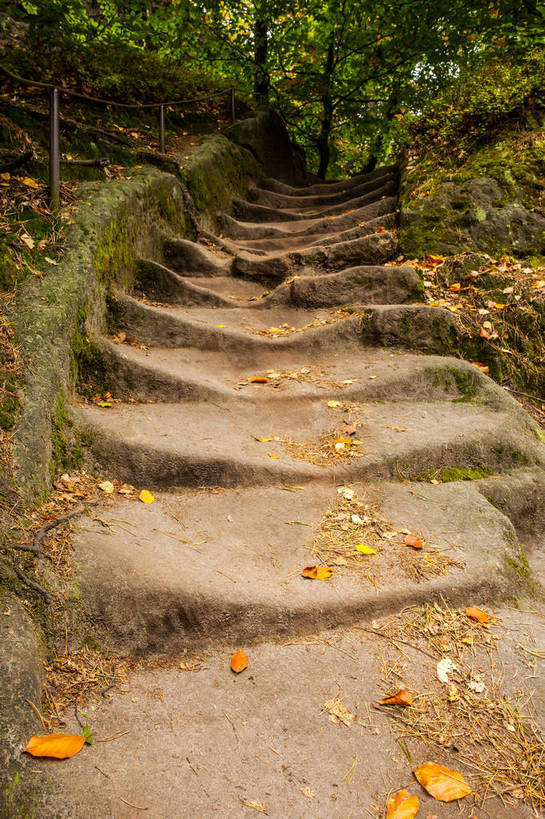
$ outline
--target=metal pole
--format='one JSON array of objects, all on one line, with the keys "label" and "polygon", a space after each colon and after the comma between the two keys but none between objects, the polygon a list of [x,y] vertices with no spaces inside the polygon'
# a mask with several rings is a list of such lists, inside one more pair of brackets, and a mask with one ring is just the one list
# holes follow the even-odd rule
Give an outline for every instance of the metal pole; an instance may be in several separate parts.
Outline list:
[{"label": "metal pole", "polygon": [[236,120],[235,94],[235,89],[233,86],[231,89],[231,112],[232,122],[234,123]]},{"label": "metal pole", "polygon": [[60,165],[59,142],[59,90],[55,88],[50,91],[50,112],[49,173],[49,198],[51,209],[57,209],[60,204]]},{"label": "metal pole", "polygon": [[159,110],[159,149],[161,153],[165,153],[165,127],[164,106],[165,105],[161,104]]}]

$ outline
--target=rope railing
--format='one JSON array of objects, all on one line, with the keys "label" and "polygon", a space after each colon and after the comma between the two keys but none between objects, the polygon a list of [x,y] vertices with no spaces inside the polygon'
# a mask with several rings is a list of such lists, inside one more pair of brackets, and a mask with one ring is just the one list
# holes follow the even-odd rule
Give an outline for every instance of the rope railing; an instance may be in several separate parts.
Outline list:
[{"label": "rope railing", "polygon": [[158,109],[158,118],[159,152],[165,153],[165,107],[184,106],[228,95],[230,96],[230,105],[231,119],[235,123],[236,115],[236,108],[235,87],[224,89],[210,94],[183,100],[164,101],[155,103],[124,103],[83,94],[51,83],[28,79],[21,76],[0,64],[0,72],[7,76],[15,82],[30,86],[49,90],[49,196],[50,206],[54,209],[59,207],[60,201],[60,176],[59,119],[60,97],[62,95],[89,102],[133,110]]}]

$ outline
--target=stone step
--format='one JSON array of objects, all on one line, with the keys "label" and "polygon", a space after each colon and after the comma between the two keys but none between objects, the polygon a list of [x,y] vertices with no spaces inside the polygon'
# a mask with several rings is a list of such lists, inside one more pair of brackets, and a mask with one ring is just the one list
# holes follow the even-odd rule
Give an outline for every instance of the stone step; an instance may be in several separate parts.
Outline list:
[{"label": "stone step", "polygon": [[218,222],[223,235],[235,239],[258,239],[276,237],[285,238],[294,237],[299,238],[309,235],[315,237],[318,233],[326,236],[357,227],[364,223],[395,211],[397,204],[397,198],[391,196],[380,199],[373,203],[338,216],[300,220],[294,222],[260,223],[239,221],[227,214],[218,214]]},{"label": "stone step", "polygon": [[[302,483],[420,477],[444,468],[463,469],[481,468],[490,472],[504,471],[523,464],[543,464],[543,445],[523,426],[512,427],[515,416],[504,408],[492,411],[465,403],[439,402],[367,402],[330,408],[326,397],[319,401],[315,397],[286,403],[274,402],[189,402],[174,404],[115,405],[107,410],[85,404],[74,409],[74,420],[94,459],[112,476],[135,485],[163,488],[214,486],[235,487]],[[323,460],[321,447],[341,434],[345,420],[357,426],[355,456],[335,458],[333,443],[327,448],[328,457]],[[258,441],[275,437],[281,440]]]},{"label": "stone step", "polygon": [[343,202],[372,192],[391,181],[395,182],[394,174],[386,174],[378,179],[364,181],[352,187],[346,187],[339,191],[329,194],[299,196],[282,194],[259,187],[251,187],[248,192],[247,197],[250,202],[277,208],[300,211],[314,208],[318,209],[339,204]]},{"label": "stone step", "polygon": [[[235,411],[238,403],[246,401],[278,404],[311,397],[355,401],[478,401],[480,405],[498,408],[513,403],[509,397],[474,366],[455,358],[415,355],[399,350],[392,351],[339,344],[317,352],[311,357],[295,350],[229,352],[168,348],[139,349],[128,344],[119,344],[100,337],[93,341],[100,352],[101,364],[95,375],[93,392],[108,390],[115,399],[170,402],[206,400],[230,401]],[[268,383],[250,383],[248,379],[257,375],[268,377]]]},{"label": "stone step", "polygon": [[261,182],[262,186],[268,189],[287,195],[301,196],[314,195],[326,195],[360,185],[371,180],[376,180],[382,177],[398,172],[398,166],[393,165],[389,166],[381,166],[370,172],[359,174],[353,177],[339,181],[335,180],[321,182],[304,187],[299,187],[291,186],[271,178],[266,179]]},{"label": "stone step", "polygon": [[[159,495],[152,505],[118,499],[97,522],[87,520],[77,525],[74,556],[82,568],[81,581],[86,607],[107,642],[122,654],[175,656],[178,651],[230,645],[249,647],[273,638],[299,638],[327,627],[340,628],[395,612],[416,604],[466,604],[470,600],[489,601],[514,592],[519,580],[509,564],[520,560],[520,550],[508,521],[479,492],[476,482],[456,482],[435,486],[428,484],[351,484],[356,500],[365,506],[346,505],[363,519],[381,516],[378,533],[405,530],[419,534],[427,545],[418,555],[404,544],[404,535],[373,538],[378,554],[345,559],[343,549],[325,556],[324,563],[333,567],[333,577],[326,582],[307,580],[300,575],[303,567],[321,562],[312,551],[313,538],[339,500],[338,487],[348,486],[339,479],[326,485],[290,489],[276,487]],[[426,564],[433,567],[434,554],[445,568],[426,574]],[[369,527],[362,524],[362,540],[368,539]],[[421,564],[421,576],[413,570]]]}]

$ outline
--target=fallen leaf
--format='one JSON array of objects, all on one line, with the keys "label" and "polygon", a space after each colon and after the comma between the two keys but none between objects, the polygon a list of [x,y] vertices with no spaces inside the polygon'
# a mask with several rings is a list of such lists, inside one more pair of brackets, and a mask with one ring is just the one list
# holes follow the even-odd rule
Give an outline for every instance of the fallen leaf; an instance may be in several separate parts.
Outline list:
[{"label": "fallen leaf", "polygon": [[102,408],[108,408],[112,407],[112,403],[107,401],[97,401],[96,400],[95,405]]},{"label": "fallen leaf", "polygon": [[327,402],[327,406],[330,408],[336,408],[341,406],[343,402],[336,400],[331,400]]},{"label": "fallen leaf", "polygon": [[231,668],[235,673],[239,673],[248,667],[248,658],[244,651],[239,649],[231,656]]},{"label": "fallen leaf", "polygon": [[476,693],[480,694],[484,692],[485,688],[485,683],[482,681],[477,681],[473,680],[467,683],[469,689]]},{"label": "fallen leaf", "polygon": [[53,757],[59,759],[63,759],[72,757],[78,753],[85,743],[85,737],[71,734],[58,734],[54,733],[43,737],[33,736],[29,741],[25,749],[26,752],[36,757]]},{"label": "fallen leaf", "polygon": [[26,186],[33,188],[38,188],[39,184],[34,179],[29,177],[25,177],[22,181]]},{"label": "fallen leaf", "polygon": [[320,580],[324,581],[331,577],[332,573],[332,569],[328,567],[320,566],[311,566],[305,567],[302,571],[302,576],[306,578]]},{"label": "fallen leaf", "polygon": [[35,244],[34,240],[29,234],[25,233],[23,233],[20,238],[23,242],[29,249],[33,249]]},{"label": "fallen leaf", "polygon": [[336,724],[343,723],[346,727],[350,727],[352,722],[354,719],[354,715],[346,709],[341,700],[337,695],[323,704],[323,710],[329,713],[329,719]]},{"label": "fallen leaf", "polygon": [[449,286],[449,291],[456,292],[460,290],[461,289],[461,285],[458,281],[458,283],[455,283]]},{"label": "fallen leaf", "polygon": [[269,379],[267,377],[263,376],[252,376],[247,379],[248,383],[268,383]]},{"label": "fallen leaf", "polygon": [[441,263],[445,260],[445,257],[438,255],[434,255],[428,254],[427,259],[427,261],[435,265],[437,265]]},{"label": "fallen leaf", "polygon": [[346,487],[341,487],[337,489],[338,493],[338,494],[343,496],[342,497],[346,500],[352,500],[354,496],[355,492],[353,489]]},{"label": "fallen leaf", "polygon": [[142,490],[139,496],[139,500],[146,504],[150,504],[154,502],[155,500],[154,496],[147,490]]},{"label": "fallen leaf", "polygon": [[389,798],[387,805],[386,819],[414,819],[418,812],[419,808],[419,800],[417,796],[411,796],[406,789],[402,789]]},{"label": "fallen leaf", "polygon": [[403,689],[399,689],[395,694],[384,697],[380,702],[380,705],[393,705],[410,706],[413,702],[413,698],[411,694]]},{"label": "fallen leaf", "polygon": [[267,453],[269,458],[275,459],[279,459],[280,456],[277,455],[273,453]]},{"label": "fallen leaf", "polygon": [[110,481],[105,481],[103,482],[98,484],[98,488],[100,489],[107,494],[111,494],[113,493],[115,489],[114,484]]},{"label": "fallen leaf", "polygon": [[489,339],[491,334],[489,334],[491,333],[483,328],[481,328],[480,333],[480,337],[485,339]]},{"label": "fallen leaf", "polygon": [[358,544],[354,547],[359,553],[369,555],[373,555],[378,553],[373,549],[367,545],[362,543],[363,544]]},{"label": "fallen leaf", "polygon": [[357,428],[353,425],[346,425],[342,428],[341,432],[342,434],[351,436],[356,434]]},{"label": "fallen leaf", "polygon": [[45,256],[45,261],[50,264],[55,266],[58,265],[58,262],[54,260],[47,256]]},{"label": "fallen leaf", "polygon": [[448,675],[459,669],[457,667],[450,657],[445,657],[438,662],[436,668],[438,679],[445,684],[449,684],[449,680]]},{"label": "fallen leaf", "polygon": [[432,796],[439,801],[448,802],[454,801],[468,796],[472,791],[471,787],[466,782],[462,774],[454,770],[449,769],[444,766],[429,761],[424,763],[413,771],[414,775],[425,790]]},{"label": "fallen leaf", "polygon": [[339,436],[332,442],[334,445],[341,444],[351,444],[353,443],[352,439],[340,436]]},{"label": "fallen leaf", "polygon": [[0,174],[0,178],[7,181],[8,180],[12,177],[11,176],[9,172],[5,172]]},{"label": "fallen leaf", "polygon": [[300,789],[303,795],[309,799],[310,799],[314,798],[316,794],[314,790],[308,786],[305,786]]},{"label": "fallen leaf", "polygon": [[477,621],[482,624],[486,625],[493,620],[488,613],[475,607],[466,607],[465,612],[466,616],[472,619]]},{"label": "fallen leaf", "polygon": [[219,324],[215,325],[219,328],[220,328],[224,329],[226,326],[222,324]]},{"label": "fallen leaf", "polygon": [[405,539],[405,545],[409,546],[415,549],[422,549],[423,545],[421,539],[416,536],[412,535],[407,535]]}]

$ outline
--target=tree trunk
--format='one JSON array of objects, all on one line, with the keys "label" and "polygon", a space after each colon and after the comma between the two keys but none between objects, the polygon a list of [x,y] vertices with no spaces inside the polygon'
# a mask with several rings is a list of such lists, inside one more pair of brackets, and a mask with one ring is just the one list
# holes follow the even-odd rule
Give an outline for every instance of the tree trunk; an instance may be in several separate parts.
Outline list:
[{"label": "tree trunk", "polygon": [[325,89],[322,98],[323,113],[321,123],[320,133],[317,140],[317,146],[319,154],[319,161],[318,176],[325,180],[330,159],[330,136],[333,117],[333,109],[331,85],[331,80],[333,71],[334,57],[334,34],[332,33],[330,37],[323,79]]},{"label": "tree trunk", "polygon": [[256,20],[254,28],[255,51],[254,56],[255,67],[254,84],[254,95],[255,99],[258,104],[267,104],[269,96],[270,77],[267,69],[268,51],[268,29],[266,20],[260,18]]},{"label": "tree trunk", "polygon": [[364,172],[370,172],[377,166],[384,143],[386,127],[386,123],[389,125],[397,111],[399,106],[399,96],[398,89],[394,87],[387,105],[384,115],[384,125],[374,141],[369,158],[364,168]]}]

